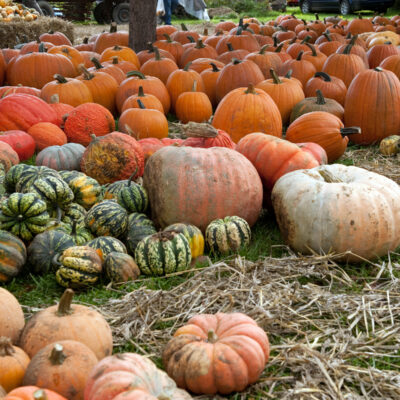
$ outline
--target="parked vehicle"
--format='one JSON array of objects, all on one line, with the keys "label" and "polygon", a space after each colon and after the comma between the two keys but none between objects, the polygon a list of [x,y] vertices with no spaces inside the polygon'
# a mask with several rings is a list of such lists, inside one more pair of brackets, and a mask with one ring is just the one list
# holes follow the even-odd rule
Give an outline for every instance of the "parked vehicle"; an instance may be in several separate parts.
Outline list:
[{"label": "parked vehicle", "polygon": [[330,11],[335,12],[339,12],[343,15],[348,15],[357,11],[364,10],[368,10],[377,11],[381,13],[385,13],[389,7],[393,6],[395,0],[300,0],[299,4],[302,12],[304,14],[315,12],[328,12]]}]

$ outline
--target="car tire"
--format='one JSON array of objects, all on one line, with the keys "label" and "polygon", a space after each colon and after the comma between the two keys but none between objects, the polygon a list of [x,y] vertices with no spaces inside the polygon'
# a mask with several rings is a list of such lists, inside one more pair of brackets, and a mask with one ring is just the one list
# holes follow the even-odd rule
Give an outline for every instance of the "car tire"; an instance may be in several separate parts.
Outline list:
[{"label": "car tire", "polygon": [[350,4],[348,0],[342,0],[340,3],[340,11],[341,15],[348,15],[352,13],[351,5]]},{"label": "car tire", "polygon": [[128,24],[129,22],[129,3],[120,3],[113,8],[112,17],[113,15],[113,20],[118,24]]},{"label": "car tire", "polygon": [[301,3],[300,8],[302,13],[304,14],[308,14],[312,12],[311,4],[310,0],[305,0]]},{"label": "car tire", "polygon": [[44,16],[53,17],[54,17],[54,11],[51,5],[46,1],[39,1],[37,2]]},{"label": "car tire", "polygon": [[111,18],[109,18],[106,12],[105,5],[105,3],[103,2],[99,2],[95,7],[93,11],[93,14],[94,18],[98,24],[110,24],[111,22]]}]

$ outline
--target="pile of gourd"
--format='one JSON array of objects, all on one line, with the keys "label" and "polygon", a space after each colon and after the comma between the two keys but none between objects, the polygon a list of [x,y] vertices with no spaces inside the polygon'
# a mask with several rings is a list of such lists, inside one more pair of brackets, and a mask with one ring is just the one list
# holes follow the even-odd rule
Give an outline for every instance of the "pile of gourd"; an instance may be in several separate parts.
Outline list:
[{"label": "pile of gourd", "polygon": [[40,14],[34,9],[25,7],[24,5],[17,3],[12,2],[14,1],[8,0],[0,0],[0,22],[12,22],[21,21],[30,22],[36,20]]}]

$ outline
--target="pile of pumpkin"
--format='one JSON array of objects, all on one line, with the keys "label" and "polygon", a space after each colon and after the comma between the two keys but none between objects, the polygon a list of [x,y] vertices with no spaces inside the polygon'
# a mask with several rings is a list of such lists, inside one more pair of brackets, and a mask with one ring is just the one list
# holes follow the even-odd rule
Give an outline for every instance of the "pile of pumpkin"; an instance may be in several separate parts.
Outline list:
[{"label": "pile of pumpkin", "polygon": [[113,345],[111,329],[102,315],[95,310],[83,305],[72,304],[74,291],[67,289],[63,294],[58,305],[52,306],[38,312],[25,323],[23,311],[16,298],[6,290],[0,287],[0,398],[7,400],[63,400],[182,399],[192,398],[183,388],[197,394],[225,394],[243,390],[249,385],[257,381],[269,359],[269,343],[267,335],[252,318],[240,313],[199,314],[193,317],[175,332],[174,336],[166,345],[161,357],[167,373],[160,370],[148,358],[132,353],[125,353],[112,356]]},{"label": "pile of pumpkin", "polygon": [[25,7],[25,6],[19,3],[15,3],[11,0],[0,0],[0,23],[5,22],[12,22],[21,21],[30,22],[36,20],[40,14],[34,9]]}]

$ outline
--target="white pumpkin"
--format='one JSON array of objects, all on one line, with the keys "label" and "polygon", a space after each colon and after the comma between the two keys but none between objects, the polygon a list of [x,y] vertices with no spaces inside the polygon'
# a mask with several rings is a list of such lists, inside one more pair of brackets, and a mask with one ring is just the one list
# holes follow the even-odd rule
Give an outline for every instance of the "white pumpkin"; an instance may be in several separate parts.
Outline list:
[{"label": "white pumpkin", "polygon": [[385,255],[400,245],[400,186],[388,178],[361,168],[335,164],[321,166],[307,170],[299,170],[286,174],[278,180],[272,192],[272,201],[281,233],[285,240],[294,250],[304,254],[315,252],[319,254],[335,253],[340,254],[350,250],[353,254],[343,255],[340,259],[359,263],[363,259],[372,259]]}]

